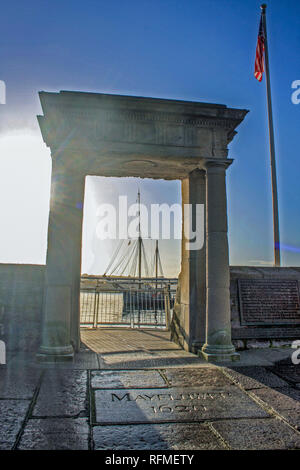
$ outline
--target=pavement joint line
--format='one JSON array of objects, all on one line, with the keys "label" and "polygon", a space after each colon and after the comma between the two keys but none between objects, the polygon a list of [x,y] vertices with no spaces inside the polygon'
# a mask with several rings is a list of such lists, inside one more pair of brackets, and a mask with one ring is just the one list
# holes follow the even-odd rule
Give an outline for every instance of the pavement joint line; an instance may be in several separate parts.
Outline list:
[{"label": "pavement joint line", "polygon": [[94,450],[93,428],[92,425],[92,416],[93,398],[92,393],[93,393],[91,385],[91,371],[87,371],[87,400],[89,412],[88,421],[89,432],[88,441],[88,446],[89,450]]},{"label": "pavement joint line", "polygon": [[39,420],[52,419],[70,419],[87,418],[88,420],[88,415],[89,413],[82,414],[82,411],[77,414],[73,415],[66,414],[68,415],[60,414],[62,415],[39,415],[35,416],[35,415],[30,416],[30,420],[35,420],[35,419]]},{"label": "pavement joint line", "polygon": [[[277,418],[287,424],[289,428],[293,430],[295,432],[300,435],[300,430],[295,427],[296,426],[291,425],[289,421],[272,407],[272,406],[258,397],[250,389],[249,391],[244,388],[239,382],[235,382],[235,385],[241,389],[245,394],[255,402],[265,411],[270,414],[273,418]],[[223,369],[222,371],[224,375],[230,378],[230,374],[229,374]],[[274,387],[270,389],[279,391],[283,389],[282,388],[278,388]],[[271,388],[266,386],[266,388]]]},{"label": "pavement joint line", "polygon": [[[96,408],[95,393],[91,386],[89,390],[90,401],[89,405],[90,405],[89,421],[89,425],[91,429],[91,435],[92,433],[92,428],[94,424],[94,423],[98,422],[96,420]],[[93,444],[93,436],[91,436],[92,438],[92,446]]]},{"label": "pavement joint line", "polygon": [[219,422],[238,421],[245,421],[243,420],[252,421],[257,421],[259,420],[264,421],[266,420],[271,421],[278,418],[273,416],[259,417],[252,416],[250,417],[232,417],[214,418],[214,417],[195,420],[175,421],[159,421],[153,422],[149,421],[131,422],[133,423],[125,422],[110,422],[100,423],[95,421],[90,424],[94,427],[109,427],[113,426],[117,427],[122,426],[151,426],[161,424],[166,424],[164,425],[173,424],[180,424],[184,425],[189,424],[211,424]]},{"label": "pavement joint line", "polygon": [[300,437],[300,430],[298,429],[294,426],[283,416],[278,412],[270,405],[258,397],[252,392],[248,393],[246,392],[250,398],[251,398],[266,411],[274,417],[282,421],[286,424],[288,425],[288,427],[298,434]]},{"label": "pavement joint line", "polygon": [[168,387],[171,387],[172,386],[170,381],[168,379],[166,375],[165,374],[164,369],[158,369],[158,372],[165,381]]},{"label": "pavement joint line", "polygon": [[217,438],[217,439],[221,441],[225,447],[226,450],[232,450],[231,446],[229,444],[217,430],[217,429],[214,428],[213,424],[214,423],[209,421],[205,423],[208,428]]},{"label": "pavement joint line", "polygon": [[257,417],[253,416],[250,416],[246,417],[233,417],[227,418],[229,417],[219,418],[210,418],[206,421],[211,422],[231,421],[236,421],[251,420],[255,421],[262,420],[260,421],[266,420],[270,420],[274,419],[274,416],[267,416],[261,417],[263,416]]},{"label": "pavement joint line", "polygon": [[99,354],[95,353],[97,358],[98,368],[100,370],[101,370],[101,366]]},{"label": "pavement joint line", "polygon": [[29,403],[29,405],[20,429],[17,435],[14,443],[11,449],[11,450],[15,450],[17,449],[26,426],[32,413],[34,407],[40,390],[43,379],[45,374],[45,370],[42,370],[36,387],[33,394],[32,398]]},{"label": "pavement joint line", "polygon": [[[238,417],[210,418],[206,418],[195,420],[188,420],[188,419],[181,421],[176,420],[168,421],[163,420],[154,422],[149,421],[129,422],[110,422],[100,423],[94,420],[91,424],[92,427],[104,427],[137,426],[148,426],[159,425],[180,424],[184,425],[191,424],[211,424],[219,422],[237,421],[235,422],[246,420],[251,421],[255,421],[259,420],[263,421],[266,420],[270,421],[278,418],[273,416],[262,417],[258,417],[253,416],[249,417]],[[291,429],[294,431],[294,428]]]},{"label": "pavement joint line", "polygon": [[30,416],[29,420],[42,420],[53,419],[58,420],[67,419],[72,420],[80,418],[89,418],[86,416],[82,416],[80,412],[79,414],[75,415],[54,415],[56,416],[48,415],[36,416],[34,415]]}]

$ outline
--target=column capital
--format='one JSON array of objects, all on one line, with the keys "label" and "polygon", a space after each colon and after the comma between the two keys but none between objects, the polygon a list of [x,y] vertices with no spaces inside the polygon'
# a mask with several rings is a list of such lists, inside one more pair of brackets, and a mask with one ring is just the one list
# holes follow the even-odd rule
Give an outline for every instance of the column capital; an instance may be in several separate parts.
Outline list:
[{"label": "column capital", "polygon": [[188,174],[189,179],[190,178],[205,177],[205,169],[197,168],[193,170]]},{"label": "column capital", "polygon": [[207,172],[207,170],[214,170],[223,169],[225,170],[232,164],[233,160],[234,159],[206,159],[203,164],[203,168],[205,168]]}]

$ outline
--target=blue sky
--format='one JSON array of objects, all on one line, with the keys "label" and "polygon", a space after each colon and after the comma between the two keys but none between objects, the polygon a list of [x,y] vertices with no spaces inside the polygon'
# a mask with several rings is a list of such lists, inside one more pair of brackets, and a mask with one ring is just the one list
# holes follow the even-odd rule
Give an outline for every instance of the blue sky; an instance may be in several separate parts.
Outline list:
[{"label": "blue sky", "polygon": [[[101,92],[221,103],[250,110],[230,148],[230,157],[236,159],[228,172],[228,191],[230,264],[262,265],[272,262],[272,213],[265,82],[259,83],[252,76],[261,2],[254,0],[162,0],[34,1],[12,1],[1,2],[1,18],[0,79],[5,81],[7,89],[6,105],[0,105],[0,262],[45,263],[50,164],[49,153],[42,142],[35,116],[41,112],[37,91],[71,90]],[[282,260],[284,265],[300,265],[300,235],[299,134],[300,106],[291,103],[291,83],[300,78],[300,3],[296,0],[270,0],[267,9],[270,61],[276,142],[281,239],[283,245]],[[94,230],[92,208],[104,199],[102,185],[90,181],[87,187],[83,252],[83,270],[101,271],[105,263],[91,242]],[[139,184],[146,203],[168,200],[180,201],[179,184],[144,181]],[[179,242],[167,246],[164,241],[163,248],[168,275],[177,274],[179,267]],[[133,198],[138,184],[122,182],[118,191],[128,191]],[[111,180],[110,187],[117,189],[116,182]]]}]

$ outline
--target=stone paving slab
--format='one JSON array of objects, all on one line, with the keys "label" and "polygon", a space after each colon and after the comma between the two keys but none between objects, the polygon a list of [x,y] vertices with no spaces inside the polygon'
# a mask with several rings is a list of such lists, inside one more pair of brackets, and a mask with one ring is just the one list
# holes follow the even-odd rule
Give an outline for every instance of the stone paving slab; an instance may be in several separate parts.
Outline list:
[{"label": "stone paving slab", "polygon": [[22,425],[30,404],[30,400],[0,400],[0,450],[8,450],[12,449]]},{"label": "stone paving slab", "polygon": [[[9,356],[9,367],[0,367],[0,449],[12,448],[19,437],[19,449],[86,449],[91,445],[89,427],[92,432],[96,449],[175,449],[220,449],[224,448],[243,449],[295,449],[298,445],[300,422],[300,391],[296,389],[298,382],[291,379],[291,371],[286,368],[280,372],[278,366],[290,365],[290,352],[276,349],[243,351],[240,362],[226,366],[210,365],[201,358],[182,350],[168,341],[168,333],[139,332],[133,331],[127,334],[102,331],[100,340],[94,331],[93,341],[98,352],[93,352],[82,349],[73,362],[53,365],[38,364],[32,354],[18,354]],[[88,421],[89,391],[91,396],[92,427]],[[26,423],[28,410],[34,405],[33,410]],[[90,369],[91,383],[87,380]],[[297,372],[292,376],[297,379]]]},{"label": "stone paving slab", "polygon": [[159,357],[151,355],[139,354],[133,354],[126,354],[110,356],[99,356],[100,368],[103,369],[131,369],[152,368],[177,367],[205,365],[207,364],[204,360],[192,354],[183,358],[182,355],[174,357],[167,355],[167,357]]},{"label": "stone paving slab", "polygon": [[254,366],[250,366],[248,367],[241,367],[233,369],[228,368],[224,368],[223,372],[228,376],[236,383],[240,385],[247,390],[267,387],[276,388],[287,387],[287,383],[271,372],[262,367]]},{"label": "stone paving slab", "polygon": [[280,410],[280,416],[284,418],[289,424],[297,430],[300,431],[300,414],[299,410]]},{"label": "stone paving slab", "polygon": [[41,371],[33,369],[25,368],[18,368],[6,367],[0,369],[0,398],[23,399],[28,399],[32,398],[35,390],[38,384],[41,373]]},{"label": "stone paving slab", "polygon": [[170,386],[175,387],[202,387],[221,388],[233,384],[233,380],[230,379],[223,374],[221,369],[214,367],[206,367],[208,368],[188,369],[187,368],[181,369],[178,368],[174,369],[168,369],[162,370]]},{"label": "stone paving slab", "polygon": [[290,388],[274,389],[267,388],[252,390],[248,393],[250,394],[264,404],[264,406],[272,410],[281,417],[285,419],[291,426],[300,431],[300,391],[289,387]]},{"label": "stone paving slab", "polygon": [[134,370],[136,371],[128,370],[120,371],[92,371],[91,384],[92,388],[110,389],[139,388],[150,388],[167,387],[166,383],[158,371],[152,370]]},{"label": "stone paving slab", "polygon": [[108,424],[161,422],[189,422],[220,418],[268,417],[268,414],[244,393],[234,386],[216,390],[199,388],[170,388],[165,390],[159,389],[127,389],[122,391],[118,390],[95,390],[95,418],[97,424]]},{"label": "stone paving slab", "polygon": [[87,371],[69,370],[59,370],[46,370],[33,412],[33,416],[45,416],[49,417],[60,416],[77,416],[80,414],[86,417],[87,413]]},{"label": "stone paving slab", "polygon": [[76,353],[73,361],[54,364],[41,363],[40,367],[44,369],[59,369],[90,370],[99,369],[99,363],[97,354],[91,351],[87,352],[79,351],[81,352]]},{"label": "stone paving slab", "polygon": [[[79,352],[75,354],[74,359],[71,361],[52,363],[46,363],[37,361],[36,354],[27,352],[28,353],[19,353],[14,355],[7,359],[7,364],[4,368],[12,370],[17,370],[21,371],[24,369],[31,371],[37,370],[38,371],[50,369],[77,369],[82,370],[99,369],[98,354],[92,351],[82,348]],[[2,366],[0,364],[0,371],[2,370]]]},{"label": "stone paving slab", "polygon": [[276,374],[284,380],[296,387],[300,389],[300,369],[299,365],[287,364],[276,364],[275,367],[270,368],[270,370]]},{"label": "stone paving slab", "polygon": [[300,391],[288,387],[286,388],[278,389],[264,388],[253,390],[249,392],[253,397],[257,398],[266,405],[271,408],[275,411],[280,414],[284,410],[293,410],[296,414],[300,414]]},{"label": "stone paving slab", "polygon": [[86,330],[82,331],[82,342],[98,354],[100,369],[133,369],[150,368],[173,367],[204,364],[204,360],[196,355],[183,350],[176,344],[170,341],[170,332],[150,330],[134,330],[106,329]]},{"label": "stone paving slab", "polygon": [[226,448],[221,439],[218,439],[214,433],[203,423],[188,423],[184,424],[180,423],[174,423],[172,424],[154,424],[119,426],[97,426],[93,428],[93,437],[95,450],[107,450],[111,449],[118,450],[224,450]]},{"label": "stone paving slab", "polygon": [[300,433],[295,432],[286,424],[278,419],[245,419],[230,421],[221,421],[212,423],[213,428],[217,431],[229,446],[231,449],[238,450],[265,450],[300,449]]},{"label": "stone paving slab", "polygon": [[180,347],[177,344],[170,342],[170,332],[159,330],[133,329],[115,328],[111,329],[107,328],[99,329],[87,329],[81,330],[81,334],[82,342],[90,349],[100,354],[113,353],[125,353],[129,351],[151,351],[152,349],[159,350],[168,350],[175,349],[182,351]]},{"label": "stone paving slab", "polygon": [[48,419],[30,419],[27,424],[22,435],[18,449],[23,450],[88,450],[89,446],[89,429],[88,420],[85,418],[50,418]]},{"label": "stone paving slab", "polygon": [[243,351],[239,351],[240,356],[240,360],[233,363],[231,365],[232,368],[243,366],[263,366],[261,367],[273,366],[277,362],[287,358],[290,358],[292,353],[294,350],[290,348],[263,348],[265,349],[247,350]]}]

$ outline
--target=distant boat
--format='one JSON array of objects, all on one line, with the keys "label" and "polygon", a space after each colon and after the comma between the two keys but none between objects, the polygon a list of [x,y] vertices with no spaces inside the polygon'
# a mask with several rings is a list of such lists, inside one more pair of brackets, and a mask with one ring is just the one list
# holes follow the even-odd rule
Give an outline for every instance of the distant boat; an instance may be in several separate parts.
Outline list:
[{"label": "distant boat", "polygon": [[[165,310],[165,298],[166,294],[164,292],[155,290],[155,286],[151,288],[149,288],[148,292],[140,291],[142,292],[134,291],[129,291],[123,292],[123,312],[129,313],[134,310],[149,311]],[[174,305],[170,305],[171,308]]]}]

